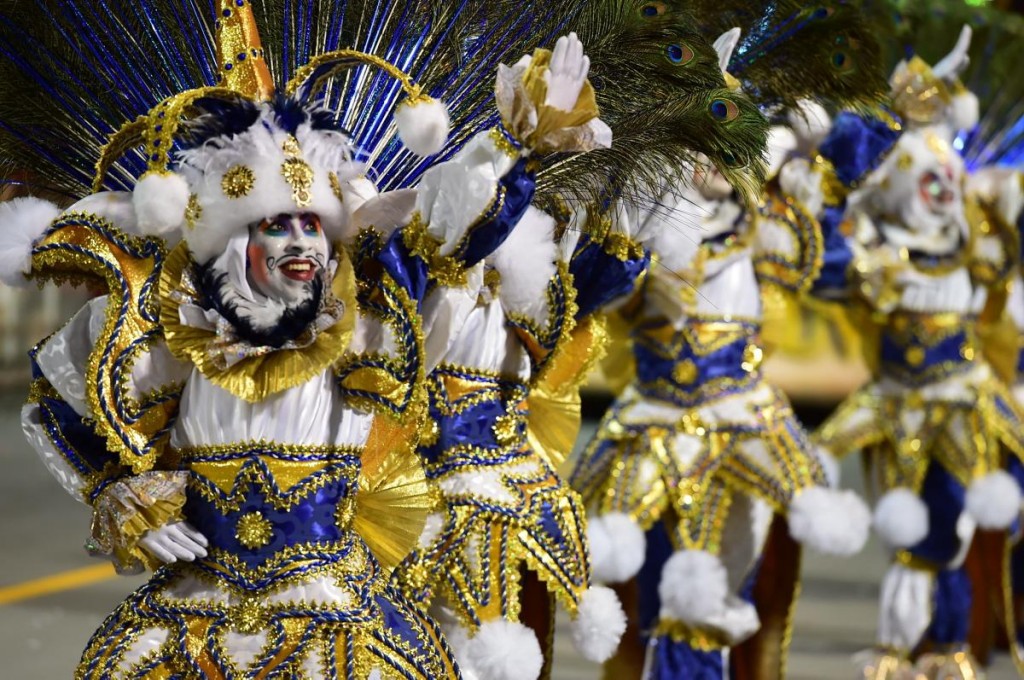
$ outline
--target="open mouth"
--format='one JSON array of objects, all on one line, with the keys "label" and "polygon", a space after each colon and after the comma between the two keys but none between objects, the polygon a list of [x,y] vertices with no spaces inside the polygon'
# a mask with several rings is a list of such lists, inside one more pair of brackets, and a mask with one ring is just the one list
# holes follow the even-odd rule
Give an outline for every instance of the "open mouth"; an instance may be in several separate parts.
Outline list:
[{"label": "open mouth", "polygon": [[290,279],[303,282],[307,282],[312,281],[316,274],[319,265],[315,261],[308,259],[296,258],[289,260],[280,266],[280,270],[284,276]]}]

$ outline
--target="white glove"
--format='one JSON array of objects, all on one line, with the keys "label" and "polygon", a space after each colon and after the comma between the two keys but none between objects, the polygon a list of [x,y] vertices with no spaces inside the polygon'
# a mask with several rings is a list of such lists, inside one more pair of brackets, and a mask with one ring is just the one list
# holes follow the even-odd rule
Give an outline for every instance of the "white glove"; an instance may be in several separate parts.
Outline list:
[{"label": "white glove", "polygon": [[950,82],[957,78],[968,66],[970,61],[969,52],[972,36],[972,28],[968,25],[964,25],[959,36],[957,43],[951,52],[936,64],[932,69],[934,75],[943,81]]},{"label": "white glove", "polygon": [[198,531],[185,522],[176,522],[148,532],[139,540],[139,545],[157,558],[166,563],[171,563],[179,560],[190,562],[207,555],[208,540]]},{"label": "white glove", "polygon": [[549,66],[543,77],[547,85],[546,105],[565,112],[572,111],[575,107],[579,96],[587,80],[591,60],[584,53],[582,43],[574,32],[560,38],[554,48]]},{"label": "white glove", "polygon": [[933,575],[927,572],[913,569],[897,563],[890,566],[882,581],[879,620],[879,636],[878,641],[881,645],[901,649],[912,649],[918,644],[931,623],[932,609]]}]

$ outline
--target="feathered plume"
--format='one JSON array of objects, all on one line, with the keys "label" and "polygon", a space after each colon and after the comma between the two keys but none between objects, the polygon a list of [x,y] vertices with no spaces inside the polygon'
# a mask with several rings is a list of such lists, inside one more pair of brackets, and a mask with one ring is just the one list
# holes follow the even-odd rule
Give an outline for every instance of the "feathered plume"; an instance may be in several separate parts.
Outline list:
[{"label": "feathered plume", "polygon": [[886,69],[879,36],[885,33],[886,13],[865,10],[865,3],[852,0],[831,0],[813,3],[784,0],[765,2],[745,0],[694,0],[690,6],[707,34],[716,35],[737,26],[742,30],[741,40],[728,65],[729,72],[743,83],[745,91],[766,111],[795,108],[801,100],[812,99],[836,108],[870,109],[882,101],[887,92]]},{"label": "feathered plume", "polygon": [[596,89],[603,118],[614,132],[613,148],[553,162],[541,175],[540,196],[560,194],[596,202],[619,196],[640,203],[660,195],[667,180],[686,183],[686,169],[701,153],[717,166],[737,189],[751,197],[763,181],[767,122],[747,96],[727,89],[714,47],[704,38],[699,24],[682,3],[659,0],[604,0],[585,4],[570,23],[586,46],[591,60],[591,77]]},{"label": "feathered plume", "polygon": [[966,88],[977,96],[982,117],[977,129],[963,131],[956,143],[970,169],[993,165],[1024,168],[1024,82],[1019,75],[1020,65],[1024,60],[1024,17],[989,7],[974,7],[950,0],[944,2],[914,0],[898,3],[898,41],[902,48],[900,57],[917,54],[929,63],[936,63],[956,42],[962,26],[971,26],[972,32],[968,65],[959,77]]}]

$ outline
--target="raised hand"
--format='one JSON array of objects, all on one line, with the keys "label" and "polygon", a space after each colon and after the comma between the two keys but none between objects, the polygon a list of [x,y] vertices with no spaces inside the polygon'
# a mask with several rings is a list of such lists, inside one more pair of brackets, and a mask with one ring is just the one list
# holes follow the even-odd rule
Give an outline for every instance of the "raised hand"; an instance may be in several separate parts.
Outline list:
[{"label": "raised hand", "polygon": [[559,38],[555,46],[548,69],[544,74],[544,79],[547,84],[547,93],[545,104],[561,111],[572,111],[587,80],[590,64],[589,58],[584,54],[583,45],[575,33]]},{"label": "raised hand", "polygon": [[207,555],[208,540],[198,531],[184,522],[176,522],[148,532],[139,540],[139,545],[155,557],[166,563],[171,563],[179,560],[189,562]]},{"label": "raised hand", "polygon": [[935,76],[942,80],[949,82],[958,77],[969,65],[969,52],[972,36],[972,28],[966,24],[962,29],[956,45],[953,50],[935,65],[932,70]]}]

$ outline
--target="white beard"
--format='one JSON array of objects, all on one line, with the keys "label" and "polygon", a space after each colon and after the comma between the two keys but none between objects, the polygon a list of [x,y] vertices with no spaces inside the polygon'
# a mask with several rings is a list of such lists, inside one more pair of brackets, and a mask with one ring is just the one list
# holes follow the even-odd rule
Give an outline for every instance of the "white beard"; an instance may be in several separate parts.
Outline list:
[{"label": "white beard", "polygon": [[220,280],[218,294],[222,303],[234,310],[238,317],[251,325],[253,329],[262,332],[270,331],[278,325],[286,312],[308,302],[313,296],[313,286],[308,286],[300,297],[287,301],[267,297],[255,290],[249,285],[246,274],[246,247],[249,235],[244,233],[231,238],[224,253],[213,261],[211,269],[215,275],[225,275]]}]

